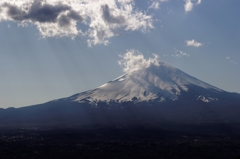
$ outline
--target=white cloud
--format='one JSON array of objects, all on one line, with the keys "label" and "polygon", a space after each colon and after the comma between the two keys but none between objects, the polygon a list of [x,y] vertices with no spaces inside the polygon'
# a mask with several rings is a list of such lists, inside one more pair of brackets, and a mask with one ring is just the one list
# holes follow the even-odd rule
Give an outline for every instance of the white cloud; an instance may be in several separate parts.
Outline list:
[{"label": "white cloud", "polygon": [[145,59],[142,53],[137,50],[131,49],[132,50],[127,50],[127,51],[124,55],[120,55],[121,58],[122,56],[122,60],[117,62],[119,63],[119,65],[123,66],[123,70],[125,73],[129,73],[146,68],[147,68],[153,65],[159,66],[159,62],[158,59],[159,57],[155,54],[152,55],[154,56],[153,58]]},{"label": "white cloud", "polygon": [[196,4],[197,4],[197,5],[201,3],[201,0],[198,0]]},{"label": "white cloud", "polygon": [[233,60],[232,61],[230,56],[227,56],[226,59],[227,60],[231,63],[237,65],[237,62]]},{"label": "white cloud", "polygon": [[231,58],[229,56],[225,58],[228,60]]},{"label": "white cloud", "polygon": [[172,55],[173,57],[180,58],[186,56],[186,57],[190,57],[190,54],[187,54],[187,53],[180,50],[175,49],[175,53],[177,54]]},{"label": "white cloud", "polygon": [[155,9],[159,9],[160,8],[160,4],[164,2],[168,2],[170,0],[152,0],[151,3],[150,7],[149,8]]},{"label": "white cloud", "polygon": [[193,5],[195,5],[190,1],[192,0],[185,0],[185,6],[184,4],[185,12],[188,12],[192,10],[193,9]]},{"label": "white cloud", "polygon": [[199,5],[201,2],[201,0],[198,0],[195,4],[191,1],[193,0],[185,0],[185,2],[184,6],[185,12],[190,12],[193,8],[195,5]]},{"label": "white cloud", "polygon": [[188,45],[187,46],[199,47],[203,45],[203,44],[198,42],[193,39],[191,40],[187,40],[184,42]]},{"label": "white cloud", "polygon": [[237,62],[236,62],[232,60],[230,62],[235,65],[237,65]]},{"label": "white cloud", "polygon": [[[14,21],[21,25],[32,24],[36,25],[43,37],[58,37],[67,36],[73,38],[77,36],[86,36],[88,39],[89,46],[99,44],[108,44],[110,38],[117,35],[116,31],[121,29],[127,31],[140,31],[145,32],[154,27],[153,26],[153,20],[151,15],[147,15],[146,12],[137,9],[133,0],[85,0],[67,0],[63,1],[57,0],[46,1],[36,0],[12,1],[2,0],[0,3],[0,21]],[[82,26],[88,29],[84,32],[82,27]]]}]

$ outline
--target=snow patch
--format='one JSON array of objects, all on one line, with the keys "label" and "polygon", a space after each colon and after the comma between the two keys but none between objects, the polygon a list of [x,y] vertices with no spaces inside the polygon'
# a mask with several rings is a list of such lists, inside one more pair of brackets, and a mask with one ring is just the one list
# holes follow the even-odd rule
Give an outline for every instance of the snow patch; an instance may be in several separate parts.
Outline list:
[{"label": "snow patch", "polygon": [[200,100],[206,103],[207,103],[217,100],[215,101],[219,100],[217,98],[207,97],[206,97],[202,95],[201,95],[199,96],[198,96],[197,100]]}]

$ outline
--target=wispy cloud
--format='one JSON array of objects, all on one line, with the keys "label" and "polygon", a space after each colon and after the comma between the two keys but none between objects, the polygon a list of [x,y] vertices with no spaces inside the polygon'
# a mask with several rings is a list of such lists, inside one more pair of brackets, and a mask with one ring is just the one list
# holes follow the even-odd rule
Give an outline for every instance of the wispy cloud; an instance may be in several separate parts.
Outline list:
[{"label": "wispy cloud", "polygon": [[231,58],[229,56],[225,58],[228,60]]},{"label": "wispy cloud", "polygon": [[227,60],[231,63],[237,65],[237,62],[233,60],[232,60],[230,56],[227,56],[226,59]]},{"label": "wispy cloud", "polygon": [[197,5],[201,3],[201,0],[198,0],[196,4],[197,4]]},{"label": "wispy cloud", "polygon": [[184,42],[188,45],[187,46],[199,47],[203,45],[202,43],[198,42],[193,39],[191,40],[187,40]]},{"label": "wispy cloud", "polygon": [[186,57],[190,57],[190,54],[187,54],[187,53],[180,50],[174,49],[176,54],[172,54],[172,57],[180,58],[185,56]]},{"label": "wispy cloud", "polygon": [[185,2],[184,6],[185,12],[190,12],[193,8],[196,4],[197,5],[201,4],[201,0],[198,0],[195,4],[191,1],[193,0],[185,0]]},{"label": "wispy cloud", "polygon": [[[62,1],[56,0],[46,1],[38,0],[10,1],[4,0],[0,2],[0,21],[13,21],[19,23],[20,25],[35,24],[43,37],[60,37],[67,36],[73,38],[77,36],[87,36],[89,46],[99,44],[108,44],[111,37],[117,36],[116,30],[137,31],[145,32],[152,28],[154,29],[152,16],[147,14],[147,13],[136,8],[133,0],[96,0],[92,1],[86,0],[68,0]],[[87,28],[86,32],[81,27]]]},{"label": "wispy cloud", "polygon": [[159,9],[161,4],[161,3],[170,1],[168,0],[151,0],[150,3],[151,1],[151,6],[150,4],[149,8],[154,9]]}]

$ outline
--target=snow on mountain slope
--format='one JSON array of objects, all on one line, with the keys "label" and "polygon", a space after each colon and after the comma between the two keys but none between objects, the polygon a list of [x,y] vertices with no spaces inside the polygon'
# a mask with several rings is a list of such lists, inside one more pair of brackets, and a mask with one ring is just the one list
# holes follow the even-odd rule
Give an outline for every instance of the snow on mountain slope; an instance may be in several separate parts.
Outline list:
[{"label": "snow on mountain slope", "polygon": [[142,54],[136,54],[132,49],[123,56],[123,60],[119,62],[123,67],[125,74],[95,89],[76,94],[69,97],[55,100],[41,104],[15,109],[0,110],[0,119],[3,123],[10,122],[32,122],[55,123],[68,121],[70,123],[90,124],[91,125],[120,123],[124,125],[129,123],[134,124],[139,124],[139,122],[145,124],[163,122],[208,122],[240,122],[239,114],[240,110],[240,94],[227,92],[201,81],[185,73],[180,70],[158,60],[156,54],[153,58],[145,59]]},{"label": "snow on mountain slope", "polygon": [[[147,67],[136,70],[125,74],[93,90],[92,90],[77,94],[66,99],[73,101],[80,102],[89,102],[93,104],[100,102],[116,102],[120,103],[124,102],[133,101],[134,103],[146,101],[151,101],[162,102],[168,100],[174,101],[179,99],[179,98],[183,92],[188,92],[189,88],[188,86],[196,86],[207,90],[213,92],[224,92],[224,91],[201,81],[185,73],[180,70],[160,61],[157,65],[155,64],[150,65]],[[205,102],[210,102],[213,100],[217,100],[216,98],[204,96],[203,94],[199,93],[196,99]]]}]

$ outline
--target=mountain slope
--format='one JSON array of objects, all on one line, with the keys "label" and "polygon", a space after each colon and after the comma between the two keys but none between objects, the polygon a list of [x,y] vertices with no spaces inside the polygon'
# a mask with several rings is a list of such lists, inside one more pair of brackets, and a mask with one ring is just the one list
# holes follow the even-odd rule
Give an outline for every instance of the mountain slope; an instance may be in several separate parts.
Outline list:
[{"label": "mountain slope", "polygon": [[117,103],[132,102],[136,103],[147,102],[154,102],[175,101],[179,100],[182,95],[192,92],[190,91],[196,89],[194,93],[195,99],[204,102],[210,102],[219,100],[219,94],[223,94],[227,92],[220,89],[210,85],[195,78],[187,74],[180,70],[162,62],[158,65],[152,65],[146,68],[140,69],[136,71],[125,74],[95,89],[80,93],[64,99],[67,100],[82,103],[89,103],[97,105],[98,102],[105,102],[110,104],[113,103]]},{"label": "mountain slope", "polygon": [[13,123],[62,123],[76,123],[85,125],[88,124],[144,124],[142,125],[160,122],[236,122],[240,122],[240,94],[234,93],[230,93],[215,87],[195,78],[185,73],[178,69],[164,63],[159,63],[150,65],[146,67],[129,72],[95,89],[73,95],[69,97],[55,100],[42,104],[15,109],[15,108],[4,109],[0,110],[0,124]]}]

